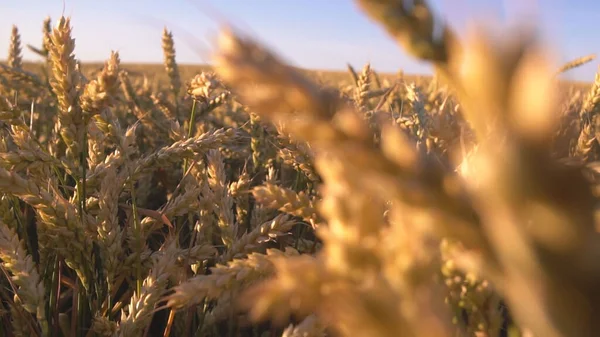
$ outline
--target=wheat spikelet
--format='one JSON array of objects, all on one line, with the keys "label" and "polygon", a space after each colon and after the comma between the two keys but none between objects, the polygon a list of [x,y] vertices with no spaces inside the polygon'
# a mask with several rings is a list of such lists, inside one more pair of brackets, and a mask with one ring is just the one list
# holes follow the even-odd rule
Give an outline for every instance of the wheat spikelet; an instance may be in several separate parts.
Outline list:
[{"label": "wheat spikelet", "polygon": [[172,32],[168,31],[166,27],[163,29],[162,43],[164,58],[164,63],[170,82],[171,90],[175,97],[176,101],[181,90],[181,81],[179,72],[177,64],[175,57],[176,53],[175,50],[173,37]]},{"label": "wheat spikelet", "polygon": [[12,68],[19,69],[22,67],[22,52],[20,35],[17,26],[13,25],[12,27],[8,58],[7,61],[8,66]]},{"label": "wheat spikelet", "polygon": [[596,58],[596,54],[590,54],[592,55],[587,55],[568,62],[563,65],[557,70],[557,74],[563,73],[567,71],[581,66],[590,62]]},{"label": "wheat spikelet", "polygon": [[319,219],[313,203],[307,195],[303,192],[297,193],[292,190],[283,188],[272,184],[265,184],[267,185],[255,187],[252,192],[255,199],[260,203],[267,207],[273,208],[302,218],[308,222],[315,228],[319,222]]},{"label": "wheat spikelet", "polygon": [[168,296],[168,307],[180,308],[200,303],[204,297],[211,298],[219,298],[222,293],[241,284],[255,281],[271,274],[273,270],[272,260],[281,256],[294,256],[298,252],[289,248],[284,252],[274,249],[267,250],[266,255],[257,253],[252,253],[245,259],[236,259],[229,262],[225,265],[218,265],[212,269],[212,274],[208,275],[199,275],[175,287],[175,292]]},{"label": "wheat spikelet", "polygon": [[26,311],[35,315],[39,322],[44,322],[45,318],[45,292],[41,277],[30,255],[26,253],[23,243],[18,237],[16,232],[8,228],[4,223],[0,223],[0,257],[3,267],[12,274],[11,280],[19,287],[15,296],[20,304]]}]

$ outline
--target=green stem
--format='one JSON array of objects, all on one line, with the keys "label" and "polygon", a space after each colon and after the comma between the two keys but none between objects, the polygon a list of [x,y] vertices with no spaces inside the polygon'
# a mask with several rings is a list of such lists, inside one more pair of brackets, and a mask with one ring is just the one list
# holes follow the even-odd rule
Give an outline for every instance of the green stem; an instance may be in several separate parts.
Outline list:
[{"label": "green stem", "polygon": [[[56,306],[58,299],[58,291],[60,286],[59,281],[60,265],[59,258],[56,254],[55,257],[56,259],[54,263],[55,268],[53,268],[51,279],[51,285],[49,297],[49,301],[46,315],[48,322],[51,326],[58,327],[58,322],[56,318],[58,317],[58,313],[55,312]],[[52,336],[57,336],[55,328]]]},{"label": "green stem", "polygon": [[301,179],[301,174],[300,172],[296,170],[296,176],[294,184],[294,190],[297,191],[299,190]]},{"label": "green stem", "polygon": [[[85,227],[86,197],[86,163],[88,147],[87,140],[87,130],[83,133],[82,148],[80,155],[81,177],[77,181],[77,189],[80,218],[83,227]],[[79,291],[77,304],[78,316],[78,323],[77,336],[83,336],[83,331],[86,319],[85,312],[86,297],[91,291],[91,285],[88,281],[85,285],[82,281],[81,284],[86,291],[77,290]],[[87,126],[87,123],[83,124]]]},{"label": "green stem", "polygon": [[107,306],[108,310],[106,312],[106,316],[109,320],[110,319],[110,315],[112,306],[113,306],[112,301],[112,286],[111,282],[114,281],[107,278]]},{"label": "green stem", "polygon": [[[85,324],[85,308],[86,300],[85,295],[86,291],[81,289],[82,288],[78,288],[77,306],[78,316],[78,326],[76,330],[76,336],[81,337],[83,337],[83,332]],[[84,283],[79,280],[78,279],[78,283],[82,284]]]},{"label": "green stem", "polygon": [[137,205],[135,189],[134,183],[135,182],[131,181],[132,209],[132,215],[133,219],[134,231],[136,236],[135,241],[136,239],[137,250],[139,257],[136,262],[136,290],[137,294],[141,293],[142,284],[141,273],[141,252],[143,247],[141,239],[142,234],[140,224],[138,223],[137,212]]}]

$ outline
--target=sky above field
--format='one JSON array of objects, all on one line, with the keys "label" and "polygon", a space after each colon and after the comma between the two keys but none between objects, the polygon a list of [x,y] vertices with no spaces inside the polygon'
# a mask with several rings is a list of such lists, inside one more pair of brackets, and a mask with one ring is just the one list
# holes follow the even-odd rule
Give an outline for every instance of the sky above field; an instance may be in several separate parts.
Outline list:
[{"label": "sky above field", "polygon": [[[42,21],[48,15],[55,19],[63,13],[72,17],[77,57],[83,61],[101,61],[108,57],[110,50],[119,50],[123,62],[162,62],[161,33],[164,25],[173,31],[179,63],[209,63],[214,37],[223,22],[234,22],[237,27],[253,34],[294,65],[309,68],[343,70],[348,62],[359,69],[368,61],[377,70],[383,72],[395,72],[401,69],[408,73],[429,73],[430,68],[406,55],[380,28],[360,12],[353,0],[177,0],[169,1],[147,0],[106,0],[102,1],[70,0],[5,0],[0,2],[0,51],[8,51],[11,24],[19,26],[23,43],[40,46]],[[600,0],[431,0],[432,4],[439,16],[445,19],[463,36],[472,20],[477,19],[501,27],[520,19],[537,21],[559,62],[600,51],[600,36],[597,32],[600,15]],[[600,60],[595,60],[590,64],[570,72],[566,78],[589,81],[593,79]],[[37,56],[25,49],[24,53],[27,60],[35,60]]]}]

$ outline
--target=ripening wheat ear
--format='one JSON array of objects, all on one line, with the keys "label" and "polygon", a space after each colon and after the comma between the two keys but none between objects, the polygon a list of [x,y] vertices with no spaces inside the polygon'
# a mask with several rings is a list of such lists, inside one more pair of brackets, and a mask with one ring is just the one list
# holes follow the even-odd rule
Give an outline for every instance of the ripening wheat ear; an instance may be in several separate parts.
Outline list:
[{"label": "ripening wheat ear", "polygon": [[420,60],[431,62],[439,72],[448,76],[455,72],[453,58],[461,52],[459,42],[453,31],[436,16],[426,0],[353,0],[372,20],[378,22],[408,53]]},{"label": "ripening wheat ear", "polygon": [[367,95],[370,89],[371,81],[371,68],[370,64],[366,64],[357,79],[357,86],[355,90],[354,97],[355,104],[357,109],[366,111],[367,109],[366,103],[367,99]]},{"label": "ripening wheat ear", "polygon": [[279,210],[302,218],[309,223],[315,228],[319,225],[322,219],[320,219],[313,203],[313,200],[303,192],[296,193],[295,191],[271,184],[268,183],[263,186],[255,187],[252,191],[254,197],[258,203],[270,208]]},{"label": "ripening wheat ear", "polygon": [[7,62],[8,66],[17,69],[21,69],[22,65],[22,51],[20,35],[17,26],[13,25],[11,35],[8,58]]},{"label": "ripening wheat ear", "polygon": [[182,84],[176,60],[176,56],[175,45],[173,38],[172,32],[168,31],[166,26],[163,31],[162,41],[162,45],[164,57],[164,65],[168,75],[170,82],[172,92],[174,96],[175,101],[178,99]]},{"label": "ripening wheat ear", "polygon": [[595,79],[583,103],[581,110],[579,112],[580,122],[580,133],[575,150],[575,154],[581,157],[586,162],[597,160],[600,155],[600,145],[596,136],[600,130],[598,130],[598,118],[600,110],[600,67],[596,74]]},{"label": "ripening wheat ear", "polygon": [[[554,336],[591,336],[599,329],[593,318],[600,312],[597,293],[592,286],[600,277],[600,269],[589,262],[589,257],[600,255],[600,238],[595,229],[594,213],[595,203],[589,184],[579,168],[566,166],[552,159],[548,145],[556,124],[555,104],[551,98],[555,97],[554,71],[547,52],[542,48],[534,35],[526,32],[516,40],[500,41],[493,39],[479,29],[465,45],[465,69],[460,81],[469,96],[463,98],[464,108],[480,142],[475,161],[480,184],[472,189],[474,205],[482,219],[482,229],[490,239],[491,255],[485,259],[486,273],[505,297],[520,324],[531,329],[535,335]],[[499,266],[493,273],[487,266],[493,266],[492,260]]]},{"label": "ripening wheat ear", "polygon": [[[549,158],[547,145],[554,126],[552,96],[553,72],[543,51],[529,30],[515,41],[499,42],[484,34],[477,34],[468,44],[458,57],[441,52],[448,57],[436,58],[416,53],[417,57],[431,60],[439,68],[450,70],[450,81],[458,92],[467,119],[474,129],[481,145],[476,156],[479,163],[479,185],[475,189],[475,204],[491,245],[486,262],[487,274],[501,289],[522,325],[532,329],[535,335],[554,336],[591,335],[598,310],[593,303],[598,303],[594,292],[582,279],[596,280],[600,274],[597,267],[591,267],[583,256],[598,255],[598,234],[594,232],[593,209],[589,187],[577,169],[563,167]],[[405,8],[402,0],[358,0],[362,7],[384,26],[410,52],[415,54],[410,42],[419,41],[425,50],[446,50],[441,45],[429,40],[431,31],[424,28],[429,21],[415,22],[416,9],[428,8],[424,1],[413,1],[412,13]],[[444,68],[448,59],[460,59],[465,67],[459,71],[454,67]],[[594,87],[584,111],[595,112]],[[578,302],[568,302],[576,293],[587,294]],[[568,262],[568,271],[558,267],[563,259]],[[552,188],[558,184],[568,189],[560,193]],[[529,219],[527,226],[522,219]]]},{"label": "ripening wheat ear", "polygon": [[81,96],[81,106],[87,119],[102,112],[106,109],[114,104],[120,86],[119,75],[120,58],[118,53],[113,51],[111,54],[110,58],[105,64],[102,70],[98,75],[97,79],[92,80],[91,82],[87,83]]},{"label": "ripening wheat ear", "polygon": [[42,29],[43,37],[42,44],[43,52],[47,55],[49,55],[49,51],[51,47],[52,41],[50,37],[52,30],[52,25],[51,18],[47,16],[44,20],[43,25],[43,31]]},{"label": "ripening wheat ear", "polygon": [[52,32],[51,17],[46,17],[43,22],[42,35],[42,44],[40,48],[38,48],[30,44],[27,44],[27,48],[31,51],[40,56],[44,58],[46,62],[49,61],[49,52],[50,46],[52,42],[51,41],[50,36]]},{"label": "ripening wheat ear", "polygon": [[58,100],[59,109],[58,116],[60,134],[67,147],[67,154],[76,163],[80,162],[78,156],[81,151],[83,138],[81,133],[84,132],[82,114],[79,104],[79,95],[80,75],[77,69],[74,53],[75,41],[72,37],[72,32],[70,22],[70,18],[61,17],[50,36],[52,42],[49,51],[49,57],[51,62],[53,77],[50,81],[53,90]]},{"label": "ripening wheat ear", "polygon": [[207,275],[199,275],[175,287],[173,293],[167,296],[167,306],[176,309],[180,309],[200,303],[206,298],[213,299],[217,299],[224,293],[232,289],[242,285],[252,283],[271,275],[274,271],[273,261],[282,257],[297,256],[300,254],[294,249],[289,247],[282,251],[275,249],[268,249],[265,254],[253,253],[244,259],[235,259],[229,262],[225,265],[219,264],[211,268],[211,274]]},{"label": "ripening wheat ear", "polygon": [[177,247],[176,242],[171,241],[164,244],[163,249],[154,253],[151,257],[152,261],[152,265],[150,273],[143,281],[143,285],[140,292],[136,292],[132,297],[127,309],[122,311],[121,316],[121,322],[119,326],[119,336],[128,336],[141,335],[144,329],[148,328],[157,305],[166,292],[166,287],[170,278],[175,274],[178,267],[176,262],[177,254],[175,254]]},{"label": "ripening wheat ear", "polygon": [[0,258],[1,262],[0,265],[12,274],[12,280],[18,288],[15,296],[27,312],[34,314],[41,323],[45,324],[45,292],[43,283],[36,266],[31,257],[24,248],[24,242],[18,239],[17,232],[7,227],[4,223],[0,222]]},{"label": "ripening wheat ear", "polygon": [[556,71],[556,75],[563,73],[575,68],[579,67],[592,61],[596,58],[596,54],[590,54],[570,61],[564,64]]}]

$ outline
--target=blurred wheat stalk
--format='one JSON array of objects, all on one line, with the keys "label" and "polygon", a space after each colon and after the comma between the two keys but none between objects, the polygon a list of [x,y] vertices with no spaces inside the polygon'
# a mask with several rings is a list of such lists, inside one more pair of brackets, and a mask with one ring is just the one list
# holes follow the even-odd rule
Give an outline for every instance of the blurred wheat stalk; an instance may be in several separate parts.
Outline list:
[{"label": "blurred wheat stalk", "polygon": [[18,27],[13,27],[8,60],[0,71],[0,336],[276,336],[507,336],[593,336],[599,331],[596,286],[599,277],[597,224],[600,76],[584,96],[579,88],[559,89],[558,75],[593,60],[593,54],[554,68],[549,55],[531,30],[500,40],[481,27],[462,42],[449,26],[442,25],[425,1],[356,0],[356,4],[414,57],[432,63],[437,73],[430,81],[410,81],[402,74],[386,79],[368,64],[358,71],[349,65],[350,81],[329,85],[304,75],[257,42],[227,28],[219,35],[214,71],[201,72],[184,83],[177,61],[174,34],[165,27],[161,38],[166,82],[124,70],[118,52],[112,52],[102,68],[87,74],[75,55],[75,41],[69,17],[43,23],[42,48],[27,46],[44,60],[36,73],[25,70]]},{"label": "blurred wheat stalk", "polygon": [[[592,189],[581,168],[568,166],[551,157],[550,145],[557,123],[553,71],[544,51],[532,33],[495,43],[485,31],[477,33],[460,46],[447,26],[438,37],[434,36],[434,16],[425,1],[362,0],[357,2],[368,15],[377,21],[413,56],[433,63],[456,90],[463,105],[464,116],[475,132],[478,146],[473,162],[476,177],[463,182],[445,172],[389,123],[383,124],[380,144],[373,143],[366,124],[354,110],[329,93],[322,91],[254,42],[230,31],[221,35],[217,71],[257,113],[276,122],[285,123],[289,133],[315,146],[317,170],[322,177],[320,210],[328,224],[317,231],[324,244],[323,251],[314,257],[302,256],[287,258],[276,264],[277,276],[254,290],[252,304],[253,316],[260,318],[268,316],[284,321],[289,310],[302,315],[316,312],[341,335],[416,336],[439,336],[452,334],[433,275],[441,262],[435,248],[444,239],[462,247],[453,249],[454,263],[465,272],[490,280],[512,309],[518,322],[538,336],[591,336],[599,329],[594,318],[598,313],[596,289],[600,268],[595,262],[600,249],[594,216],[596,204]],[[484,329],[496,334],[499,324],[491,316]]]}]

